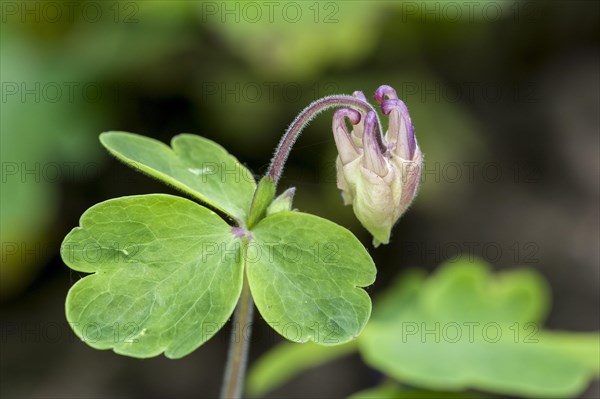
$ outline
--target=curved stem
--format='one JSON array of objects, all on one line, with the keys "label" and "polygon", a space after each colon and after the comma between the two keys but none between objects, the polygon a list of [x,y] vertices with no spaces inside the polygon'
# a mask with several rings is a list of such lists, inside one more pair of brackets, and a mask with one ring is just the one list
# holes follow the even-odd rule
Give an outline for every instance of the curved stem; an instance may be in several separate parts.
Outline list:
[{"label": "curved stem", "polygon": [[247,366],[247,359],[251,333],[254,305],[245,272],[241,295],[236,308],[231,332],[228,357],[225,372],[220,398],[223,399],[239,399],[243,390],[245,373]]},{"label": "curved stem", "polygon": [[[271,177],[276,186],[280,178],[286,161],[293,145],[306,125],[315,117],[320,113],[333,107],[353,107],[365,112],[374,111],[376,116],[378,114],[372,105],[362,99],[348,95],[332,95],[316,100],[304,109],[300,113],[290,125],[281,140],[276,150],[268,171],[267,176]],[[381,125],[377,117],[377,123],[379,131],[377,137],[380,145],[383,146]]]},{"label": "curved stem", "polygon": [[[241,397],[246,369],[254,304],[245,272],[244,273],[242,292],[235,311],[230,340],[229,351],[220,399],[237,399]],[[377,117],[377,124],[379,132],[376,136],[379,145],[383,147],[383,138],[381,126],[377,113],[372,105],[358,97],[346,95],[334,95],[325,97],[313,102],[302,111],[290,125],[278,145],[266,176],[272,178],[275,186],[276,186],[280,178],[286,161],[293,145],[306,125],[321,112],[334,107],[354,107],[365,113],[374,112]]]}]

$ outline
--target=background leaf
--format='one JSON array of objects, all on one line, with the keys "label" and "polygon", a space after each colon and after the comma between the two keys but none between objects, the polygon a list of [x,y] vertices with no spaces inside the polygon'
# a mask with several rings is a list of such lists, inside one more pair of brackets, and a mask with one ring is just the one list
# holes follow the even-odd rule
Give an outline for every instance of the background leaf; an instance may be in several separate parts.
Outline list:
[{"label": "background leaf", "polygon": [[268,352],[252,365],[251,371],[247,377],[246,386],[248,394],[255,396],[261,396],[275,389],[309,369],[314,368],[356,351],[356,341],[351,341],[345,344],[334,346],[324,346],[309,342],[300,345],[295,343],[283,342]]},{"label": "background leaf", "polygon": [[487,397],[480,394],[473,393],[432,391],[409,389],[404,389],[400,387],[386,385],[379,387],[361,391],[352,395],[347,399],[483,399]]},{"label": "background leaf", "polygon": [[[351,4],[343,1],[331,1],[323,4],[316,3],[301,5],[284,6],[269,15],[269,23],[257,24],[251,20],[242,18],[234,23],[224,23],[213,11],[211,5],[204,5],[198,8],[203,12],[208,25],[239,57],[244,59],[254,69],[268,79],[288,77],[307,78],[330,66],[349,65],[357,63],[374,48],[380,30],[373,28],[387,10],[387,2],[355,2]],[[327,41],[322,40],[327,36]]]},{"label": "background leaf", "polygon": [[597,334],[564,334],[547,331],[540,333],[540,325],[548,300],[546,287],[542,279],[528,269],[492,276],[487,265],[480,263],[459,262],[442,266],[436,274],[426,280],[414,274],[390,290],[360,340],[360,352],[367,363],[403,383],[438,390],[463,390],[471,388],[506,394],[530,397],[571,397],[582,391],[597,373],[599,338]]},{"label": "background leaf", "polygon": [[100,135],[100,141],[111,153],[131,167],[142,171],[185,192],[240,221],[246,221],[252,199],[256,186],[252,173],[222,147],[210,140],[199,136],[188,134],[181,134],[174,137],[171,142],[171,148],[159,141],[132,133],[118,132],[108,132]]},{"label": "background leaf", "polygon": [[70,289],[66,304],[67,319],[77,335],[95,349],[111,349],[120,354],[143,358],[155,356],[163,352],[170,358],[179,358],[188,354],[214,335],[230,317],[241,291],[242,281],[241,244],[230,232],[231,227],[213,212],[191,201],[175,196],[157,194],[152,195],[124,197],[103,202],[90,208],[81,218],[81,227],[76,228],[65,238],[61,250],[62,259],[72,270],[94,273],[81,279]]}]

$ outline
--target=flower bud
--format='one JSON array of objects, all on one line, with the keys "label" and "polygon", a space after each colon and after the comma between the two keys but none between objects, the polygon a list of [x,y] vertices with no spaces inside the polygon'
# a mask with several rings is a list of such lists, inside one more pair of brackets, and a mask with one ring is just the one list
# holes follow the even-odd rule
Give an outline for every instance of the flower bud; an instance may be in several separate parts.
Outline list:
[{"label": "flower bud", "polygon": [[[407,107],[397,96],[395,90],[388,86],[382,86],[375,92],[375,100],[381,105],[383,114],[389,117],[388,129],[384,137],[381,137],[379,122],[375,113],[371,111],[366,113],[347,108],[336,110],[333,120],[333,132],[339,155],[336,162],[337,172],[337,185],[342,192],[345,205],[352,204],[354,212],[361,223],[373,236],[373,242],[375,246],[388,243],[392,227],[406,210],[416,195],[421,173],[423,158],[414,135],[414,129]],[[352,131],[347,130],[346,119],[353,125]],[[365,97],[359,91],[353,94],[358,98]]]},{"label": "flower bud", "polygon": [[273,200],[269,206],[267,207],[266,214],[268,216],[281,212],[288,211],[292,211],[293,198],[295,194],[295,187],[289,188]]}]

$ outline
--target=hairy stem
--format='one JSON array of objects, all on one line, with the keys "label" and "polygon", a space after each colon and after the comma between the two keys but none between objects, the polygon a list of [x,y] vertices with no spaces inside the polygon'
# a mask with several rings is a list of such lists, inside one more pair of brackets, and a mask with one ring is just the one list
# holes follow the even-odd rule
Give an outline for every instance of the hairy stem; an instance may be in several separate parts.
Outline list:
[{"label": "hairy stem", "polygon": [[[247,359],[254,306],[253,300],[245,272],[241,296],[235,311],[230,340],[229,351],[220,399],[237,399],[241,397],[247,364]],[[275,187],[280,178],[286,161],[293,145],[306,125],[321,112],[334,107],[352,107],[366,113],[371,111],[377,113],[371,104],[358,97],[346,95],[333,95],[316,100],[304,109],[300,113],[290,125],[278,145],[266,176],[272,179]],[[383,139],[381,125],[377,117],[377,122],[379,133],[377,137],[380,145],[383,145]]]},{"label": "hairy stem", "polygon": [[[334,107],[350,107],[357,108],[365,113],[371,111],[376,112],[372,105],[362,99],[348,95],[332,95],[316,100],[304,109],[300,113],[290,125],[280,141],[270,165],[267,176],[271,177],[276,186],[281,176],[284,165],[288,157],[292,147],[306,125],[321,112]],[[382,142],[382,136],[381,125],[378,120],[379,135],[377,135],[378,139]]]},{"label": "hairy stem", "polygon": [[228,356],[220,398],[223,399],[236,399],[241,398],[244,383],[244,379],[247,366],[247,360],[254,308],[254,304],[245,273],[244,278],[242,292],[236,308],[231,332]]}]

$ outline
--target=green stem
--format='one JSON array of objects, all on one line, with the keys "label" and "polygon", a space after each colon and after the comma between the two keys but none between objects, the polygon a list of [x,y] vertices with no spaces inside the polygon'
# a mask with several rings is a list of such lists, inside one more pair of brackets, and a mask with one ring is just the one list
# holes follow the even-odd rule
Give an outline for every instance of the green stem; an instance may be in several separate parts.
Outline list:
[{"label": "green stem", "polygon": [[[248,243],[247,235],[243,240],[242,253],[244,272],[242,292],[235,311],[230,340],[228,358],[221,393],[221,399],[240,399],[243,388],[251,333],[254,304],[247,278],[247,267],[246,263]],[[260,181],[255,191],[249,214],[248,229],[250,229],[264,217],[267,207],[273,200],[275,189],[272,179],[264,176]]]},{"label": "green stem", "polygon": [[[276,150],[266,175],[272,179],[276,187],[283,171],[284,165],[288,157],[292,147],[306,125],[316,116],[320,113],[328,109],[335,107],[351,107],[356,108],[364,112],[376,111],[371,104],[355,96],[343,95],[332,95],[316,100],[304,109],[300,113],[290,125],[281,140]],[[383,143],[381,124],[377,118],[379,133],[376,137],[379,143]]]},{"label": "green stem", "polygon": [[[344,95],[335,95],[322,98],[312,103],[303,110],[292,123],[280,141],[267,173],[260,182],[255,192],[250,211],[248,229],[250,229],[263,218],[267,206],[272,202],[275,192],[275,187],[280,177],[291,148],[305,126],[318,114],[329,108],[342,106],[354,107],[366,112],[375,110],[370,104],[357,97]],[[241,296],[235,311],[230,340],[229,351],[220,399],[237,399],[241,397],[247,365],[247,358],[251,333],[254,304],[247,279],[244,265],[244,278]],[[245,248],[243,252],[244,264],[246,257]],[[379,128],[379,135],[381,140],[381,128]]]},{"label": "green stem", "polygon": [[220,399],[236,399],[241,398],[244,383],[244,379],[247,366],[247,359],[251,332],[254,307],[253,299],[249,287],[245,272],[241,296],[238,303],[234,316],[230,339],[229,351],[221,393]]}]

